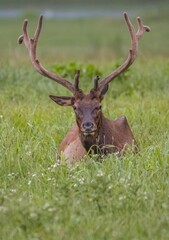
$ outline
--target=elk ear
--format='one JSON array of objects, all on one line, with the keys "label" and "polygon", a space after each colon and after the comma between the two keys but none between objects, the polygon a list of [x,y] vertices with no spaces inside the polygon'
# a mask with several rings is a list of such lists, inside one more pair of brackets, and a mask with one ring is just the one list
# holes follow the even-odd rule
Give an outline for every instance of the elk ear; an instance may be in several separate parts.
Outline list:
[{"label": "elk ear", "polygon": [[74,97],[70,97],[62,96],[61,97],[50,95],[49,97],[55,102],[60,105],[63,106],[72,106],[73,105]]},{"label": "elk ear", "polygon": [[108,90],[108,86],[109,87],[107,83],[101,91],[100,95],[100,99],[101,101]]}]

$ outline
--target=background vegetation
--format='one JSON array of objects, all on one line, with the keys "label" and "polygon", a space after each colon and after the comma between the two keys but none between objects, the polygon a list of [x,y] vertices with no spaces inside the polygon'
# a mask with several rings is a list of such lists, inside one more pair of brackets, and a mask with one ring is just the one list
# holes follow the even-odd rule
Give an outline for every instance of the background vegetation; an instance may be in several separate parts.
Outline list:
[{"label": "background vegetation", "polygon": [[[140,42],[138,58],[131,68],[111,84],[108,92],[103,102],[103,111],[108,118],[114,119],[122,115],[127,117],[139,145],[140,150],[138,154],[134,155],[130,152],[121,159],[114,155],[106,156],[101,163],[96,155],[79,164],[74,164],[68,167],[64,162],[55,161],[55,155],[58,145],[74,121],[74,115],[71,108],[63,108],[56,105],[48,98],[48,94],[65,95],[70,94],[63,88],[37,74],[30,64],[27,51],[23,46],[17,46],[17,37],[21,34],[21,25],[24,18],[29,18],[29,24],[30,34],[34,31],[37,21],[37,15],[28,8],[22,10],[24,15],[14,19],[0,19],[1,36],[0,41],[0,182],[0,235],[3,240],[20,239],[24,240],[89,239],[130,239],[167,240],[169,235],[169,128],[168,124],[169,110],[169,55],[168,6],[160,3],[160,7],[154,4],[146,8],[139,4],[132,7],[123,3],[117,8],[121,13],[125,10],[130,11],[132,22],[136,25],[135,15],[141,15],[145,23],[151,27],[151,32],[144,35]],[[130,41],[122,16],[114,19],[108,16],[104,17],[69,19],[44,19],[44,25],[39,44],[38,53],[43,64],[52,70],[72,80],[76,69],[81,69],[81,87],[87,91],[91,88],[93,77],[99,73],[101,77],[109,74],[115,67],[123,61],[128,52]],[[106,1],[110,7],[112,1]],[[7,4],[11,6],[15,2]]]}]

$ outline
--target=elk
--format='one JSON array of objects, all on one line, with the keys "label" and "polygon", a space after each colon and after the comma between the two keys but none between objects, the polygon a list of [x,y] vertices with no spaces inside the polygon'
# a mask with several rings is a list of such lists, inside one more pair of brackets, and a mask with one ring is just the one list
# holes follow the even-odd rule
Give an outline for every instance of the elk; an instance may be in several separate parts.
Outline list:
[{"label": "elk", "polygon": [[87,153],[91,153],[103,155],[110,153],[119,153],[124,152],[127,146],[134,146],[134,151],[137,151],[137,145],[132,132],[125,116],[120,117],[112,121],[108,119],[103,115],[101,103],[108,89],[109,83],[115,79],[120,74],[130,67],[136,58],[138,51],[138,42],[144,32],[149,32],[150,28],[144,25],[141,18],[137,16],[138,30],[136,31],[129,18],[127,13],[124,11],[124,17],[131,39],[131,47],[125,61],[116,69],[102,80],[101,81],[98,75],[94,80],[94,85],[88,94],[84,93],[79,86],[80,70],[77,71],[74,83],[71,82],[44,68],[36,56],[36,49],[39,37],[42,27],[43,16],[40,16],[37,27],[33,38],[30,38],[27,30],[28,20],[25,19],[23,23],[23,34],[19,37],[18,41],[21,45],[22,41],[28,50],[31,62],[36,71],[42,75],[60,84],[69,90],[73,96],[56,96],[50,95],[50,97],[53,101],[62,106],[72,106],[75,113],[76,122],[61,143],[59,147],[59,153],[64,155],[68,163],[75,161],[80,161]]}]

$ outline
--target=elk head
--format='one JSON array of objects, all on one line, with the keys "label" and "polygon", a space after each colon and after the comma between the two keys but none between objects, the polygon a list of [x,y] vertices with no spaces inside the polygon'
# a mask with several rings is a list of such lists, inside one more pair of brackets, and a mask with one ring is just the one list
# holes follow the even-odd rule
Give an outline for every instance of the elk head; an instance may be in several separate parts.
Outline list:
[{"label": "elk head", "polygon": [[79,87],[79,82],[80,72],[78,69],[75,79],[75,84],[74,82],[75,89],[74,96],[70,97],[61,96],[63,97],[54,96],[50,95],[50,98],[58,104],[62,106],[72,106],[74,110],[76,118],[76,121],[80,131],[81,135],[86,136],[93,136],[97,137],[98,135],[102,117],[101,102],[104,96],[108,89],[108,85],[105,85],[102,91],[98,91],[98,85],[99,77],[97,76],[94,80],[94,88],[90,90],[89,94],[85,94]]},{"label": "elk head", "polygon": [[102,117],[101,102],[106,92],[107,92],[109,83],[117,77],[121,73],[127,69],[134,61],[136,58],[138,50],[138,42],[143,33],[150,31],[149,27],[143,25],[142,21],[140,17],[137,18],[138,26],[137,33],[129,19],[127,13],[124,13],[124,18],[126,22],[131,38],[131,48],[127,57],[123,64],[116,69],[109,75],[100,81],[98,76],[95,78],[93,87],[87,95],[79,87],[79,83],[80,71],[77,71],[74,84],[59,76],[52,72],[50,72],[42,66],[36,56],[36,48],[38,40],[42,26],[42,22],[43,18],[42,15],[39,19],[38,25],[33,38],[30,38],[27,29],[28,20],[24,20],[23,25],[23,35],[19,36],[18,42],[21,44],[23,41],[29,52],[30,58],[33,66],[38,72],[44,76],[53,80],[62,85],[69,90],[74,95],[70,97],[65,96],[59,97],[50,95],[50,98],[58,104],[62,106],[72,106],[74,110],[76,117],[76,121],[79,128],[79,131],[82,141],[85,139],[92,139],[90,143],[95,143],[99,134],[101,123],[102,125]]}]

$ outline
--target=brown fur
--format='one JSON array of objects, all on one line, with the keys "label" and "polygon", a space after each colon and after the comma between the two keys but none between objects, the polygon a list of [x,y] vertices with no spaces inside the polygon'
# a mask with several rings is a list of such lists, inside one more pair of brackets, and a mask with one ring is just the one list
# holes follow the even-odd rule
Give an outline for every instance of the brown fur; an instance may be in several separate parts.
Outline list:
[{"label": "brown fur", "polygon": [[[97,146],[99,146],[100,150],[103,154],[107,154],[113,152],[120,152],[125,151],[126,147],[130,145],[130,146],[134,146],[135,151],[137,150],[136,143],[134,139],[133,135],[127,121],[126,117],[121,117],[113,121],[107,119],[107,118],[103,117],[103,123],[100,128],[98,142]],[[69,131],[60,145],[59,150],[60,154],[63,153],[66,158],[68,163],[70,163],[74,161],[79,161],[87,154],[87,150],[85,149],[81,140],[81,135],[79,131],[78,125],[74,125]],[[96,152],[97,150],[99,148],[96,148]]]}]

